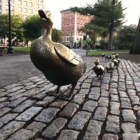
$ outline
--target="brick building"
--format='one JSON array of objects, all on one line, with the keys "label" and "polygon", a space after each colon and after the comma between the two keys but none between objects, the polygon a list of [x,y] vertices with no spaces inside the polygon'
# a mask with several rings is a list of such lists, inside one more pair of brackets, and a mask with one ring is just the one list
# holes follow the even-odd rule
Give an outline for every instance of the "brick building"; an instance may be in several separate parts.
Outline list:
[{"label": "brick building", "polygon": [[73,42],[79,42],[81,38],[82,40],[84,35],[86,35],[82,32],[77,29],[80,29],[81,28],[90,21],[90,16],[81,15],[80,13],[70,11],[69,9],[61,11],[60,10],[61,14],[61,29],[63,33],[63,42],[67,43],[69,42],[69,38],[72,37],[73,37]]}]

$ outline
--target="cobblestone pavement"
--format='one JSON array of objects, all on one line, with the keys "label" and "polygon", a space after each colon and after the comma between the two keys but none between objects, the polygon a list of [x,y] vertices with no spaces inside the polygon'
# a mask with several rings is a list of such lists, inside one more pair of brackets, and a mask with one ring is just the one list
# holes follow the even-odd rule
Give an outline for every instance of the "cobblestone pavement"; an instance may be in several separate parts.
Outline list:
[{"label": "cobblestone pavement", "polygon": [[[84,59],[87,61],[88,67],[86,74],[79,80],[75,90],[72,98],[68,100],[61,99],[50,95],[46,94],[56,89],[56,86],[49,82],[45,78],[42,74],[40,75],[29,78],[20,82],[9,85],[0,89],[0,140],[139,140],[140,132],[140,68],[140,64],[133,63],[122,59],[119,67],[114,69],[112,73],[105,72],[101,81],[96,78],[94,73],[92,69],[94,64],[95,57],[85,57]],[[62,92],[68,93],[70,85],[61,88]],[[107,62],[104,60],[100,62],[105,66]]]}]

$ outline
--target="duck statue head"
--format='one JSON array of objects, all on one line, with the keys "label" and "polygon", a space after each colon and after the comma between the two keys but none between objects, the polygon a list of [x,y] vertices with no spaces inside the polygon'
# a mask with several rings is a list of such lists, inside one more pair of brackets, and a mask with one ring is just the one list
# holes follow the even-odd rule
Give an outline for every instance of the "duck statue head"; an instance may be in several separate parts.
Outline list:
[{"label": "duck statue head", "polygon": [[40,17],[40,22],[42,26],[43,34],[31,44],[30,55],[31,60],[37,69],[38,69],[43,73],[47,80],[48,80],[55,85],[57,85],[57,87],[56,91],[54,91],[57,95],[57,96],[61,95],[62,97],[63,93],[60,94],[60,87],[62,86],[71,84],[72,86],[68,95],[67,96],[68,98],[71,97],[77,83],[77,82],[83,75],[86,71],[87,66],[82,57],[77,54],[68,48],[64,45],[60,43],[53,42],[51,37],[52,35],[52,31],[53,23],[52,16],[50,11],[47,11],[46,14],[43,10],[39,10],[38,12]]}]

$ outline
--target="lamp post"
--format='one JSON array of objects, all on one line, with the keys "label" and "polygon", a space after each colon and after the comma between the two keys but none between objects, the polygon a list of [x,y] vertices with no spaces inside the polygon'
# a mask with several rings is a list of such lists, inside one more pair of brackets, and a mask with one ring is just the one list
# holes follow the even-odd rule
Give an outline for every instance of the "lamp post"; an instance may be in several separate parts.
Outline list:
[{"label": "lamp post", "polygon": [[9,45],[7,53],[13,53],[14,51],[11,44],[11,9],[10,0],[8,0],[8,4],[9,14]]}]

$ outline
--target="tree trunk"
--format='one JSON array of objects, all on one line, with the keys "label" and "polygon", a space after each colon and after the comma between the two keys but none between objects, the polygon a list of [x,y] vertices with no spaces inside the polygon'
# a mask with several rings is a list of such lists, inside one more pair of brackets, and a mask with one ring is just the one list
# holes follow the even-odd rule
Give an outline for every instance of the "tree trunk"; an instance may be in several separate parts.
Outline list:
[{"label": "tree trunk", "polygon": [[[109,29],[109,36],[108,49],[111,50],[113,42],[113,38],[114,26],[114,20],[113,18]],[[116,5],[115,4],[115,0],[112,0],[112,6]]]},{"label": "tree trunk", "polygon": [[138,24],[135,38],[134,42],[134,46],[133,44],[132,48],[130,48],[130,54],[140,54],[140,20],[139,18],[139,23]]},{"label": "tree trunk", "polygon": [[113,42],[113,38],[114,26],[114,22],[112,22],[110,26],[109,33],[110,31],[109,36],[108,49],[111,50]]}]

